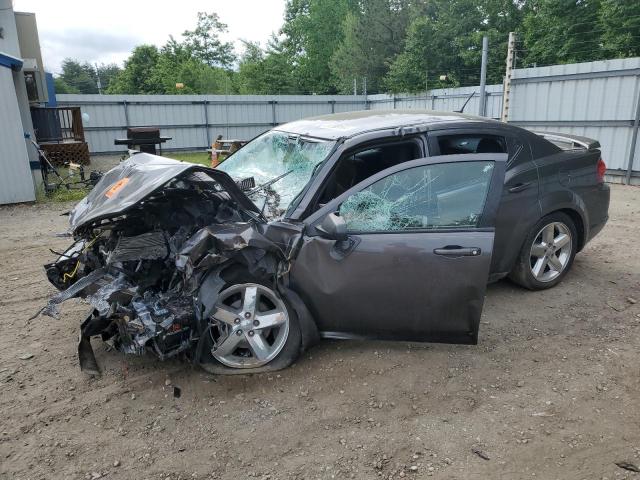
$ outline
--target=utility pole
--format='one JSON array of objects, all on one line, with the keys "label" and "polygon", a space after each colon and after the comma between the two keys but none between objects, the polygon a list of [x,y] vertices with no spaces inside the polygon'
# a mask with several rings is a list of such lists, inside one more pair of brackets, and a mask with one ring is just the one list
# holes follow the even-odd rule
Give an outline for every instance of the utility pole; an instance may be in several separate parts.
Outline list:
[{"label": "utility pole", "polygon": [[368,96],[367,87],[367,76],[363,77],[363,93],[365,98],[364,100],[365,106],[365,110],[368,110],[369,108]]},{"label": "utility pole", "polygon": [[502,108],[501,121],[508,122],[509,102],[511,84],[511,80],[513,68],[516,36],[515,32],[510,32],[509,35],[505,77],[503,83],[503,97]]},{"label": "utility pole", "polygon": [[483,35],[482,46],[481,75],[480,76],[480,92],[478,114],[480,116],[485,116],[486,100],[486,74],[487,68],[488,46],[488,37]]},{"label": "utility pole", "polygon": [[95,68],[97,81],[98,94],[102,94],[102,88],[100,76],[99,72],[98,65],[97,63],[94,64]]},{"label": "utility pole", "polygon": [[635,117],[633,127],[632,136],[629,154],[628,165],[625,180],[627,185],[631,185],[631,178],[633,169],[635,153],[640,125],[640,93],[639,91],[637,101]]},{"label": "utility pole", "polygon": [[428,71],[429,70],[425,71],[425,109],[429,110],[428,101]]},{"label": "utility pole", "polygon": [[357,96],[357,79],[358,78],[354,77],[353,82],[353,95],[356,96]]}]

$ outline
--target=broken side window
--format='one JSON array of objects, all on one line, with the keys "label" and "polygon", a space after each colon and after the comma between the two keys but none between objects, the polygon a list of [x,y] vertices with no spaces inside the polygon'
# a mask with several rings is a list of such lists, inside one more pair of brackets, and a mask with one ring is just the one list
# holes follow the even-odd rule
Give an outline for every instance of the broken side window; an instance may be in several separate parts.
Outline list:
[{"label": "broken side window", "polygon": [[437,136],[438,146],[440,151],[440,155],[466,154],[481,153],[507,153],[507,148],[505,138],[501,136],[486,134],[456,134],[454,135],[443,135]]},{"label": "broken side window", "polygon": [[399,142],[386,142],[370,145],[364,148],[347,152],[338,161],[332,172],[322,187],[322,191],[318,198],[316,209],[343,193],[352,187],[379,172],[396,165],[423,157],[419,139],[414,138]]},{"label": "broken side window", "polygon": [[354,232],[397,231],[417,229],[452,228],[471,228],[476,227],[483,211],[494,165],[493,161],[478,161],[427,165],[404,170],[388,176],[347,198],[340,207],[340,214],[346,222],[348,230]]}]

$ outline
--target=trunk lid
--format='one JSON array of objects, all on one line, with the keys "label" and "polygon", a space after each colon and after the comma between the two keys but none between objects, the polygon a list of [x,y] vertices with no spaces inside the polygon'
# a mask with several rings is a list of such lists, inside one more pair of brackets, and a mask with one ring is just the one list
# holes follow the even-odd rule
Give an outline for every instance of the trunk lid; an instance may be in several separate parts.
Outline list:
[{"label": "trunk lid", "polygon": [[599,141],[586,137],[571,134],[541,131],[534,131],[532,132],[544,138],[564,150],[582,149],[591,150],[597,149],[601,147]]}]

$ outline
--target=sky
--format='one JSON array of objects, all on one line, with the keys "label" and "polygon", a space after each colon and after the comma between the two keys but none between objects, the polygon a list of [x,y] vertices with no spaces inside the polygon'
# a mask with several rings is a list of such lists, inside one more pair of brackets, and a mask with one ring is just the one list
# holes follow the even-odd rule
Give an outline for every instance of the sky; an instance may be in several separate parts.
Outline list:
[{"label": "sky", "polygon": [[228,25],[228,33],[221,38],[233,42],[239,54],[242,50],[241,39],[261,42],[264,47],[272,32],[278,32],[283,22],[285,0],[100,0],[14,0],[14,11],[35,12],[45,69],[55,74],[60,73],[60,66],[64,58],[69,57],[83,61],[121,64],[137,44],[148,43],[162,46],[171,35],[178,39],[184,30],[195,28],[198,11],[217,12],[221,20]]}]

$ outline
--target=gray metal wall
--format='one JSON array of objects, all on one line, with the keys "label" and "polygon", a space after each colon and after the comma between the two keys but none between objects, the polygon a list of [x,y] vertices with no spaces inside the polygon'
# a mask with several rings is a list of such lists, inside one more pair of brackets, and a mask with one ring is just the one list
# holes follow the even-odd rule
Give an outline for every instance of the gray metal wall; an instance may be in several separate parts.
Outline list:
[{"label": "gray metal wall", "polygon": [[[581,135],[599,140],[602,146],[603,158],[610,170],[626,171],[629,163],[631,142],[640,91],[640,58],[630,58],[604,61],[523,69],[515,70],[512,79],[509,116],[509,122],[529,129]],[[634,169],[640,171],[640,143],[636,143]]]},{"label": "gray metal wall", "polygon": [[[114,146],[114,139],[125,137],[127,126],[159,126],[163,135],[173,138],[163,146],[169,150],[189,150],[206,148],[217,135],[221,134],[226,138],[249,139],[277,125],[309,116],[371,108],[377,110],[423,108],[442,111],[452,111],[460,109],[471,93],[476,92],[464,111],[474,114],[478,112],[478,87],[465,88],[432,90],[428,95],[381,95],[362,96],[322,95],[304,96],[282,95],[278,96],[172,95],[57,95],[58,105],[80,105],[83,112],[89,115],[89,120],[84,126],[91,153],[107,153],[125,151],[127,146]],[[488,85],[487,90],[487,115],[493,118],[500,118],[502,89],[500,85]]]},{"label": "gray metal wall", "polygon": [[[163,134],[174,138],[165,145],[169,149],[201,149],[207,147],[218,133],[227,138],[249,139],[276,125],[305,117],[341,111],[426,108],[443,111],[459,110],[470,95],[475,92],[465,109],[465,113],[477,114],[479,105],[479,87],[431,90],[425,95],[318,96],[252,96],[196,95],[174,96],[150,95],[57,95],[60,105],[78,105],[91,117],[85,127],[91,152],[95,153],[121,151],[126,147],[114,147],[113,139],[125,136],[125,126],[160,126]],[[625,59],[515,70],[512,77],[509,122],[531,129],[576,134],[598,139],[602,145],[603,157],[612,173],[625,174],[631,154],[631,142],[640,91],[640,58]],[[486,116],[498,119],[502,108],[502,85],[487,85]],[[640,141],[636,146],[634,170],[640,172]]]},{"label": "gray metal wall", "polygon": [[222,134],[224,138],[249,139],[277,125],[306,117],[331,113],[363,109],[365,105],[363,96],[276,96],[172,95],[56,95],[59,106],[80,105],[83,113],[89,114],[89,121],[83,123],[91,153],[100,153],[124,151],[127,146],[114,146],[114,139],[126,137],[126,126],[160,126],[162,135],[173,138],[162,147],[173,150],[190,150],[207,148],[218,134]]},{"label": "gray metal wall", "polygon": [[[469,101],[464,109],[465,113],[478,114],[479,108],[479,86],[430,90],[427,95],[389,95],[385,94],[371,95],[367,97],[370,109],[376,110],[385,109],[425,109],[440,111],[453,111],[460,110],[472,93],[474,94]],[[499,119],[502,106],[502,85],[486,85],[486,116],[492,118]]]}]

